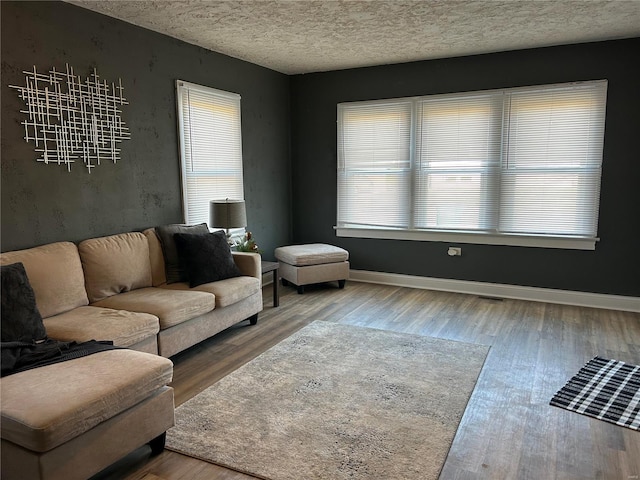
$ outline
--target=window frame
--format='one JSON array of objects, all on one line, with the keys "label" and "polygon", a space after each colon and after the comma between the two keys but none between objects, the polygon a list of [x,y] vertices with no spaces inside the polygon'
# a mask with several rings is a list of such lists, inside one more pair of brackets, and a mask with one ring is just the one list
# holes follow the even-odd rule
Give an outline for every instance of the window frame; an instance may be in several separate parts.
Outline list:
[{"label": "window frame", "polygon": [[[334,227],[337,236],[342,237],[449,242],[494,245],[504,245],[585,250],[594,250],[596,243],[600,240],[598,236],[590,236],[551,234],[527,234],[480,230],[442,229],[414,228],[415,222],[413,209],[416,203],[416,188],[421,167],[417,157],[417,112],[421,103],[428,99],[447,96],[464,98],[476,95],[507,94],[516,94],[522,92],[568,88],[585,85],[604,85],[604,109],[602,115],[602,131],[598,183],[595,194],[595,227],[597,232],[604,137],[604,124],[606,117],[606,108],[607,80],[596,80],[591,81],[532,86],[437,95],[388,99],[378,101],[346,102],[338,104],[338,149],[342,149],[342,109],[346,107],[371,105],[407,101],[414,102],[411,130],[411,166],[410,217],[409,228],[384,227],[340,222],[340,171],[343,153],[338,150],[338,196],[337,221]],[[501,190],[502,175],[509,172],[502,166],[506,156],[505,135],[508,135],[510,114],[507,110],[511,96],[503,102],[502,122],[500,137],[501,148],[499,162],[492,167],[498,170],[497,188]],[[495,198],[499,227],[502,190]]]},{"label": "window frame", "polygon": [[[241,98],[239,94],[181,80],[176,80],[176,98],[177,120],[181,182],[181,192],[183,216],[183,223],[210,223],[209,214],[209,201],[227,198],[235,200],[244,200],[244,182],[242,144],[241,111]],[[214,178],[220,176],[215,173],[191,173],[187,171],[189,164],[193,165],[193,158],[188,160],[185,131],[186,122],[183,113],[183,90],[187,92],[194,91],[208,96],[213,104],[216,98],[232,103],[236,109],[237,115],[231,123],[236,123],[231,127],[236,133],[233,149],[237,150],[233,168],[229,170],[231,178],[235,177],[237,187],[232,195],[220,195],[212,194],[206,201],[206,219],[199,218],[195,219],[191,218],[190,213],[189,189],[188,185],[189,177]],[[245,228],[229,230],[232,235],[240,235],[244,233]],[[210,172],[221,172],[220,167],[212,164]]]}]

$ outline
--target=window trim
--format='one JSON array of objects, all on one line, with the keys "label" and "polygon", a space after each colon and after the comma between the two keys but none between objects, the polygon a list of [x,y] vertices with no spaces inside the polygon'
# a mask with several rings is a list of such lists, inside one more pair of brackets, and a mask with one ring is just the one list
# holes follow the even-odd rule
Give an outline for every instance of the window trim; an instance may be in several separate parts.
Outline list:
[{"label": "window trim", "polygon": [[337,237],[360,238],[441,242],[490,245],[517,246],[585,250],[595,250],[596,243],[600,238],[591,238],[552,236],[539,236],[512,234],[495,234],[480,232],[466,232],[414,230],[379,228],[365,228],[352,226],[334,227]]},{"label": "window trim", "polygon": [[[487,231],[439,230],[384,227],[345,223],[333,227],[338,237],[404,240],[418,241],[453,242],[459,243],[534,247],[585,250],[595,250],[596,244],[601,239],[596,236],[578,236],[549,234],[545,235],[510,233],[495,233]],[[464,97],[488,93],[548,90],[555,87],[569,87],[587,84],[608,84],[606,79],[595,80],[570,82],[509,88],[443,94],[434,96],[457,96]],[[340,148],[341,124],[340,115],[341,105],[370,105],[376,103],[380,104],[407,101],[417,102],[433,95],[363,101],[345,102],[338,104],[338,148]],[[414,159],[415,142],[412,137],[410,144],[413,165]],[[411,191],[413,196],[416,172],[412,167],[412,187]],[[340,175],[340,158],[338,158],[338,182]],[[336,214],[340,212],[340,199],[338,199]],[[596,216],[596,223],[599,216],[599,207]],[[412,136],[415,129],[412,125]]]},{"label": "window trim", "polygon": [[[241,195],[233,200],[244,200],[244,167],[242,159],[242,138],[241,97],[238,93],[231,92],[193,83],[178,79],[177,78],[175,83],[176,101],[176,119],[178,134],[178,141],[181,184],[181,191],[183,222],[188,224],[189,211],[187,185],[188,180],[186,150],[184,130],[185,124],[182,114],[183,110],[183,99],[181,93],[182,89],[197,91],[207,94],[224,98],[238,103],[239,142],[240,158]],[[245,228],[231,230],[232,235],[239,235],[244,234]],[[208,217],[205,222],[209,225],[210,221]],[[207,204],[207,212],[210,210]]]}]

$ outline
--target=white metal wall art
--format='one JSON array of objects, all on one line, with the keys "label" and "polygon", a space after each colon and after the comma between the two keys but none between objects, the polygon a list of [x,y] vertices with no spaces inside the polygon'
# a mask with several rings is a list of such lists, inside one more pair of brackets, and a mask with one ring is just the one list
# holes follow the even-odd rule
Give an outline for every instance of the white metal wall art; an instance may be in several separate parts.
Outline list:
[{"label": "white metal wall art", "polygon": [[25,141],[35,143],[35,151],[41,154],[37,161],[51,164],[66,165],[69,172],[73,163],[81,159],[89,172],[103,161],[112,161],[116,163],[120,158],[119,142],[130,138],[129,129],[122,120],[120,106],[129,104],[123,96],[122,80],[118,78],[118,85],[100,80],[96,70],[82,83],[80,76],[75,75],[72,67],[67,64],[65,73],[58,71],[54,68],[47,74],[37,73],[35,65],[32,71],[25,71],[25,86],[9,86],[18,90],[26,105],[26,110],[20,110],[29,117],[22,122],[25,130]]}]

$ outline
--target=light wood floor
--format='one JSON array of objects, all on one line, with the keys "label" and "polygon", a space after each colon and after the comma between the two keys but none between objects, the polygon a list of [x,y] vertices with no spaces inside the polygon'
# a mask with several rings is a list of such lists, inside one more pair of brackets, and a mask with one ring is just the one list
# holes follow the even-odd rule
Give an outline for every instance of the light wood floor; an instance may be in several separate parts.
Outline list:
[{"label": "light wood floor", "polygon": [[[500,479],[627,480],[640,478],[640,433],[550,406],[549,399],[586,362],[597,355],[640,364],[640,314],[523,301],[488,299],[476,296],[349,282],[343,291],[329,285],[309,288],[301,296],[291,287],[281,288],[280,308],[271,307],[271,285],[263,288],[265,308],[256,327],[242,323],[174,357],[174,382],[176,405],[181,404],[221,378],[312,321],[319,320],[356,325],[489,345],[491,349],[442,471],[440,479]],[[250,477],[166,450],[158,456],[150,457],[148,447],[143,447],[95,478],[102,480],[122,479],[133,480],[242,480]]]}]

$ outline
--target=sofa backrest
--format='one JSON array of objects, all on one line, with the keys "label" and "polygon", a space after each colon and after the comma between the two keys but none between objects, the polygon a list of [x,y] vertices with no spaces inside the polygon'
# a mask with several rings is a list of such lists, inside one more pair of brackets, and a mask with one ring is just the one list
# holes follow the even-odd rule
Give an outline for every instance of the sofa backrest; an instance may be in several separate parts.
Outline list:
[{"label": "sofa backrest", "polygon": [[149,250],[149,244],[146,236],[140,232],[133,232],[85,240],[80,243],[78,248],[84,272],[85,284],[89,300],[93,303],[116,294],[141,288],[152,286],[152,280]]},{"label": "sofa backrest", "polygon": [[58,242],[24,250],[0,253],[0,264],[5,265],[19,262],[23,263],[27,276],[35,294],[37,307],[44,319],[88,304],[88,300],[81,262],[76,245],[70,242]]},{"label": "sofa backrest", "polygon": [[166,283],[165,259],[164,258],[161,242],[156,233],[155,228],[150,228],[143,231],[144,234],[147,238],[149,245],[150,260],[152,277],[152,285],[155,287]]}]

